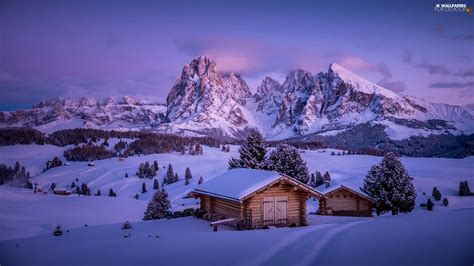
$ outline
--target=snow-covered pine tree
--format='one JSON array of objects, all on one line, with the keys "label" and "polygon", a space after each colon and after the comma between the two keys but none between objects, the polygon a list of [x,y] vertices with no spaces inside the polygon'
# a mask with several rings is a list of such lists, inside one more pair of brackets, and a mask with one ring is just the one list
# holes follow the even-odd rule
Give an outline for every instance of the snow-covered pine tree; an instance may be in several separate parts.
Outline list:
[{"label": "snow-covered pine tree", "polygon": [[309,178],[307,165],[296,148],[285,144],[279,144],[276,149],[271,152],[266,162],[266,168],[269,170],[275,171],[289,176],[301,182],[306,184]]},{"label": "snow-covered pine tree", "polygon": [[155,190],[159,189],[159,181],[156,179],[154,179],[153,186],[154,191]]},{"label": "snow-covered pine tree", "polygon": [[158,171],[159,170],[159,166],[157,161],[155,160],[154,160],[153,164],[155,171]]},{"label": "snow-covered pine tree", "polygon": [[247,138],[245,143],[239,148],[239,159],[231,158],[228,163],[229,169],[238,168],[263,169],[265,168],[266,150],[266,145],[261,134],[257,131],[253,131]]},{"label": "snow-covered pine tree", "polygon": [[101,196],[101,193],[100,188],[96,193],[95,195],[97,196]]},{"label": "snow-covered pine tree", "polygon": [[147,191],[145,182],[143,182],[142,185],[142,194],[146,193]]},{"label": "snow-covered pine tree", "polygon": [[315,173],[316,179],[316,186],[320,186],[320,185],[324,184],[324,178],[320,171],[316,171],[316,175]]},{"label": "snow-covered pine tree", "polygon": [[187,167],[185,171],[185,179],[192,179],[192,176],[191,171],[189,167]]},{"label": "snow-covered pine tree", "polygon": [[198,185],[203,183],[203,178],[201,175],[198,181]]},{"label": "snow-covered pine tree", "polygon": [[156,191],[153,197],[148,204],[147,208],[144,214],[143,220],[149,220],[160,219],[165,218],[171,205],[168,199],[168,196],[165,190],[163,188],[161,189]]},{"label": "snow-covered pine tree", "polygon": [[165,180],[166,184],[170,184],[174,182],[174,173],[173,168],[171,164],[169,164],[167,170],[166,177],[165,175]]},{"label": "snow-covered pine tree", "polygon": [[439,201],[441,200],[442,196],[441,192],[438,190],[436,186],[434,188],[433,186],[432,195],[434,199],[434,200]]},{"label": "snow-covered pine tree", "polygon": [[376,200],[376,206],[377,214],[384,213],[391,210],[394,215],[400,212],[406,213],[412,211],[415,205],[416,192],[412,182],[414,177],[409,176],[403,165],[398,157],[392,153],[387,153],[379,164],[372,166],[364,180],[364,184],[361,190],[368,194]]}]

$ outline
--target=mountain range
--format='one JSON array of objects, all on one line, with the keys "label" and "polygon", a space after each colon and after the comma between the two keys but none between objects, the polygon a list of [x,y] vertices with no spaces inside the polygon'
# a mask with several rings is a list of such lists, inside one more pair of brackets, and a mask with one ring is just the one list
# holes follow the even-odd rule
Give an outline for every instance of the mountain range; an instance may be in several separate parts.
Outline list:
[{"label": "mountain range", "polygon": [[250,130],[259,130],[268,139],[276,140],[304,136],[309,134],[334,135],[362,124],[383,126],[388,136],[393,139],[403,139],[414,135],[445,134],[470,134],[474,132],[474,118],[465,108],[446,104],[433,103],[414,97],[400,95],[365,79],[349,71],[336,63],[331,63],[327,71],[316,74],[300,69],[289,72],[283,83],[266,76],[253,94],[245,81],[239,74],[219,72],[217,63],[205,56],[201,56],[184,65],[183,70],[171,88],[165,104],[140,101],[128,96],[121,98],[110,98],[99,100],[88,98],[76,100],[57,98],[43,101],[30,109],[11,112],[0,112],[0,127],[15,127],[24,126],[33,127],[48,133],[61,129],[79,127],[124,130],[150,129],[154,131],[190,135],[214,135],[240,138]]}]

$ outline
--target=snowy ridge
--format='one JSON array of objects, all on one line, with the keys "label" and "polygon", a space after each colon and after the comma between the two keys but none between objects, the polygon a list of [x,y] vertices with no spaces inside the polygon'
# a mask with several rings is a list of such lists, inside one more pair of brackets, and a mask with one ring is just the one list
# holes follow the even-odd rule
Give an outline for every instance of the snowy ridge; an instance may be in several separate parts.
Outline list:
[{"label": "snowy ridge", "polygon": [[394,98],[401,98],[401,96],[390,90],[382,87],[359,76],[353,73],[346,69],[342,66],[334,62],[332,62],[329,67],[329,71],[333,71],[335,73],[343,80],[347,83],[350,84],[357,90],[367,94],[378,94],[383,95],[387,97]]}]

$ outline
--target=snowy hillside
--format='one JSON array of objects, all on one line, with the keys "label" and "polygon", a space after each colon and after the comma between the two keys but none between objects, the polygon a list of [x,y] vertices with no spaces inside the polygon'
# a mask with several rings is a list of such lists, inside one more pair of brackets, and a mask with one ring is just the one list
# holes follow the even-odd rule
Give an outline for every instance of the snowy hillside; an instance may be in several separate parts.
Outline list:
[{"label": "snowy hillside", "polygon": [[[472,168],[474,157],[459,159],[419,158],[401,158],[409,173],[413,178],[418,197],[415,211],[409,214],[368,218],[319,216],[308,215],[309,226],[296,228],[285,228],[266,230],[235,231],[224,226],[216,233],[210,229],[208,222],[190,217],[146,222],[141,221],[145,207],[153,192],[151,179],[140,179],[133,174],[141,162],[157,160],[160,166],[157,177],[161,182],[166,171],[162,167],[171,163],[181,179],[176,183],[165,186],[174,210],[197,206],[196,199],[182,199],[187,192],[196,187],[199,176],[207,180],[227,170],[227,159],[237,155],[237,146],[232,146],[229,154],[216,148],[204,147],[204,155],[157,154],[142,156],[133,156],[121,161],[116,158],[96,161],[94,166],[87,166],[87,162],[72,162],[68,166],[55,167],[32,178],[47,190],[53,181],[60,189],[74,182],[87,184],[93,194],[100,188],[103,196],[67,196],[35,194],[30,191],[0,185],[0,261],[6,265],[63,265],[66,260],[68,265],[149,264],[158,260],[167,265],[290,265],[345,265],[349,259],[354,265],[434,265],[463,265],[472,261],[472,242],[474,214],[474,197],[457,197],[459,181],[465,180],[473,184]],[[381,157],[361,155],[332,156],[329,150],[305,151],[302,155],[311,171],[329,171],[333,180],[358,187],[371,166],[380,161]],[[0,146],[0,161],[10,165],[17,161],[30,168],[40,169],[51,156],[61,155],[61,148],[37,145]],[[450,203],[447,208],[437,203],[433,212],[428,212],[418,207],[431,193],[433,186],[437,186]],[[50,234],[58,222],[69,232],[58,238]],[[131,238],[123,238],[127,233],[119,228],[125,220],[132,221]],[[186,167],[190,167],[193,177],[190,185],[184,186],[183,175]],[[308,212],[316,212],[317,202],[308,200]],[[104,196],[109,188],[113,188],[118,197]],[[144,180],[148,189],[147,193],[141,194],[141,187]],[[132,198],[138,192],[139,200]],[[55,253],[45,251],[44,246]],[[87,254],[82,257],[74,254]]]},{"label": "snowy hillside", "polygon": [[333,134],[360,124],[378,124],[386,127],[386,134],[392,139],[403,139],[414,135],[469,134],[474,133],[474,119],[471,113],[462,107],[430,102],[410,96],[403,96],[367,80],[353,73],[336,63],[331,63],[327,71],[316,74],[300,69],[289,72],[282,84],[271,78],[265,77],[253,96],[243,77],[235,73],[219,73],[218,64],[207,57],[201,56],[184,65],[183,69],[168,94],[166,106],[139,101],[129,97],[119,99],[111,98],[100,100],[84,98],[77,101],[61,99],[54,99],[42,102],[32,109],[14,112],[0,112],[0,127],[30,126],[49,133],[59,129],[80,127],[125,130],[152,129],[158,132],[174,133],[188,135],[207,135],[240,138],[252,129],[260,130],[268,139],[276,140],[313,134]]}]

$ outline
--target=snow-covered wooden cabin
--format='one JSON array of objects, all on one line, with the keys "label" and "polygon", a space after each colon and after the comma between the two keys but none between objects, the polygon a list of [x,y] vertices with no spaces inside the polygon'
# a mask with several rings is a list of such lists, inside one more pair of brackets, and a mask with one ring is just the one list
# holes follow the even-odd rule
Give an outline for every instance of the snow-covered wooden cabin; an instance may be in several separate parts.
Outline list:
[{"label": "snow-covered wooden cabin", "polygon": [[316,188],[319,191],[324,194],[325,197],[319,200],[319,212],[324,215],[353,216],[372,216],[372,211],[375,203],[374,199],[359,189],[351,187],[350,185],[337,183],[333,183],[328,187],[324,184]]},{"label": "snow-covered wooden cabin", "polygon": [[279,173],[271,171],[248,169],[232,169],[225,173],[214,178],[198,186],[188,195],[200,199],[200,208],[207,214],[203,217],[211,221],[232,219],[232,225],[238,228],[248,229],[259,228],[272,225],[279,226],[297,226],[306,225],[306,202],[310,196],[318,198],[323,197],[321,193],[308,186],[294,179]]}]

